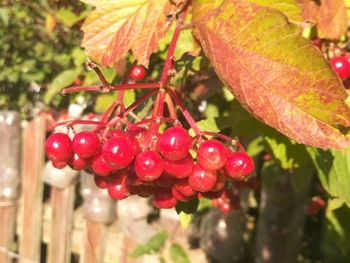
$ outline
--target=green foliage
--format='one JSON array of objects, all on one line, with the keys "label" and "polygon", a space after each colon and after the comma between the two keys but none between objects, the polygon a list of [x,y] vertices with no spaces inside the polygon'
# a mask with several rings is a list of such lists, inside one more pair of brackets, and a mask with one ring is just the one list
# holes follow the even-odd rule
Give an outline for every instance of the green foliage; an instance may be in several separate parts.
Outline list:
[{"label": "green foliage", "polygon": [[189,257],[188,256],[184,249],[180,245],[175,243],[176,244],[172,244],[169,249],[169,252],[172,262],[177,263],[190,263]]},{"label": "green foliage", "polygon": [[309,148],[308,150],[317,169],[318,174],[323,187],[329,194],[332,198],[336,198],[342,200],[350,207],[350,148],[342,151],[331,150],[327,151],[313,148]]},{"label": "green foliage", "polygon": [[142,244],[137,246],[130,254],[129,256],[132,258],[137,258],[143,255],[147,254],[151,254],[159,252],[163,246],[169,235],[166,231],[161,231],[153,236],[146,244]]}]

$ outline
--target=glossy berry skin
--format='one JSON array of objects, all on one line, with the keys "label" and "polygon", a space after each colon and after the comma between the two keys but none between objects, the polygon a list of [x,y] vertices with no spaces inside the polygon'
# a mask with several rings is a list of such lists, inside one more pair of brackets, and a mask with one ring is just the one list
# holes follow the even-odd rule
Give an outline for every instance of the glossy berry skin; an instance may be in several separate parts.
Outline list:
[{"label": "glossy berry skin", "polygon": [[54,162],[66,162],[70,160],[73,156],[72,145],[72,143],[70,139],[67,134],[61,133],[55,133],[51,135],[50,135],[46,141],[45,146],[45,152],[48,158],[49,159]]},{"label": "glossy berry skin", "polygon": [[139,145],[139,147],[143,148],[146,146],[147,142],[147,129],[146,129],[142,127],[137,126],[130,129],[126,130],[126,134],[131,137],[136,139],[138,141]]},{"label": "glossy berry skin", "polygon": [[343,80],[347,79],[350,75],[350,64],[346,57],[332,57],[334,58],[330,59],[330,63],[333,69],[339,77],[339,78]]},{"label": "glossy berry skin", "polygon": [[188,155],[191,145],[192,140],[188,133],[184,128],[178,127],[171,127],[164,131],[164,132],[159,138],[158,144],[159,150],[162,156],[166,159],[172,161],[176,161],[180,160],[184,158]]},{"label": "glossy berry skin", "polygon": [[217,174],[217,180],[215,184],[211,190],[211,191],[216,192],[221,190],[224,189],[226,183],[226,179],[227,177],[226,173],[225,173],[220,170]]},{"label": "glossy berry skin", "polygon": [[84,159],[80,157],[76,154],[74,154],[73,158],[68,162],[70,167],[75,170],[77,170],[77,171],[86,169],[90,163],[89,159]]},{"label": "glossy berry skin", "polygon": [[225,164],[227,160],[229,151],[228,150],[222,143],[216,140],[210,140],[203,142],[199,147],[197,153],[197,160],[198,164],[202,166],[204,169],[209,170],[217,170],[223,167],[224,167]]},{"label": "glossy berry skin", "polygon": [[145,181],[153,181],[159,178],[162,174],[164,170],[164,163],[162,158],[157,152],[153,151],[145,151],[138,154],[136,158],[134,163],[134,167],[136,175],[142,180]]},{"label": "glossy berry skin", "polygon": [[101,154],[97,154],[92,160],[91,163],[91,167],[93,171],[96,175],[103,176],[107,176],[111,174],[115,169],[108,164],[103,158]]},{"label": "glossy berry skin", "polygon": [[52,166],[57,169],[62,169],[66,167],[67,166],[67,162],[63,161],[61,162],[55,161],[57,162],[53,161],[52,162]]},{"label": "glossy berry skin", "polygon": [[194,167],[192,172],[188,179],[189,184],[191,188],[200,192],[207,192],[211,190],[214,186],[217,180],[217,176],[216,173],[212,171],[206,170],[199,165],[197,163]]},{"label": "glossy berry skin", "polygon": [[169,209],[175,207],[177,201],[176,199],[168,189],[160,189],[160,190],[154,193],[154,198],[153,196],[152,204],[156,207],[160,209]]},{"label": "glossy berry skin", "polygon": [[130,72],[130,76],[133,80],[138,81],[142,80],[145,77],[146,73],[145,69],[141,66],[136,66],[138,65],[134,66],[133,66]]},{"label": "glossy berry skin", "polygon": [[197,193],[197,191],[195,190],[189,185],[188,178],[186,178],[184,179],[178,180],[178,181],[174,186],[180,193],[188,197],[191,197],[196,195]]},{"label": "glossy berry skin", "polygon": [[109,195],[112,199],[119,200],[125,199],[129,194],[129,191],[126,184],[126,177],[123,175],[120,176],[109,185],[107,189]]},{"label": "glossy berry skin", "polygon": [[110,182],[106,176],[99,176],[95,175],[94,177],[94,181],[97,187],[101,189],[107,189],[109,185],[110,187]]},{"label": "glossy berry skin", "polygon": [[72,148],[74,152],[75,153],[81,158],[89,158],[93,156],[99,152],[100,146],[100,141],[98,137],[95,133],[86,131],[85,131],[77,133],[73,138],[72,143]]},{"label": "glossy berry skin", "polygon": [[171,191],[174,198],[175,196],[175,199],[181,202],[187,202],[189,201],[189,197],[187,197],[180,192],[174,187],[172,187]]},{"label": "glossy berry skin", "polygon": [[236,152],[234,153],[233,153],[229,156],[225,166],[225,169],[227,173],[231,178],[240,180],[245,177],[249,175],[254,169],[254,163],[252,159],[248,154],[241,152]]},{"label": "glossy berry skin", "polygon": [[140,145],[137,139],[133,136],[129,135],[125,132],[121,130],[112,130],[109,135],[109,137],[118,138],[125,138],[128,140],[132,147],[134,154],[135,155],[139,154],[141,151]]},{"label": "glossy berry skin", "polygon": [[176,178],[180,179],[188,177],[191,173],[193,169],[194,164],[193,159],[189,153],[185,158],[178,161],[173,161],[165,160],[164,163],[164,171],[172,175]]},{"label": "glossy berry skin", "polygon": [[131,145],[129,140],[126,138],[121,137],[117,137],[115,138],[111,138],[107,141],[104,144],[102,148],[102,155],[105,161],[109,164],[117,169],[121,169],[127,167],[131,163],[134,158],[134,152]]}]

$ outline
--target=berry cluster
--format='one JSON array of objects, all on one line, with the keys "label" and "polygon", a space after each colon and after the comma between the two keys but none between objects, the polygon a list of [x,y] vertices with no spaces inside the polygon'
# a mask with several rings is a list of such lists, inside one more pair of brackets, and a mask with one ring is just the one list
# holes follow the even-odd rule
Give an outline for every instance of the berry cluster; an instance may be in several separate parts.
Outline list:
[{"label": "berry cluster", "polygon": [[[172,208],[179,202],[187,202],[199,196],[217,200],[222,210],[226,211],[233,206],[233,199],[237,203],[237,198],[233,195],[228,197],[225,187],[227,180],[239,182],[244,181],[253,170],[254,166],[252,159],[244,152],[239,151],[233,152],[221,142],[215,139],[208,139],[200,143],[197,149],[195,144],[196,138],[192,138],[185,128],[174,126],[169,128],[155,138],[156,143],[154,149],[149,149],[146,138],[148,133],[147,128],[136,126],[124,130],[118,129],[110,130],[103,139],[101,132],[83,131],[75,134],[72,140],[65,133],[55,133],[48,137],[45,146],[46,154],[56,168],[63,168],[67,165],[76,170],[88,170],[95,175],[95,183],[99,188],[107,189],[111,198],[119,200],[124,199],[129,195],[134,194],[144,197],[153,196],[153,205],[159,208]],[[196,159],[190,153],[191,149],[196,151]]]},{"label": "berry cluster", "polygon": [[[178,204],[182,211],[193,212],[198,204],[198,198],[202,196],[212,199],[217,199],[225,192],[225,188],[230,188],[234,182],[246,182],[254,168],[253,160],[247,154],[241,144],[225,135],[201,131],[195,121],[182,102],[181,97],[170,84],[175,72],[174,63],[174,51],[184,19],[186,13],[181,13],[171,41],[169,45],[167,56],[158,82],[148,83],[136,83],[143,80],[146,75],[145,69],[140,66],[134,65],[125,77],[122,84],[113,86],[108,83],[99,69],[94,63],[88,61],[87,66],[96,72],[102,84],[98,86],[76,86],[64,89],[60,94],[65,95],[70,93],[83,91],[108,92],[114,90],[118,91],[118,97],[97,120],[75,120],[57,124],[65,126],[74,133],[72,140],[66,133],[54,133],[47,139],[45,147],[47,156],[56,168],[62,168],[67,165],[76,170],[85,170],[95,175],[95,182],[98,187],[107,190],[111,198],[118,200],[123,199],[130,195],[137,195],[141,197],[152,197],[153,205],[158,208],[172,208]],[[130,106],[126,107],[123,102],[124,90],[133,89],[139,90],[141,95]],[[142,107],[155,94],[152,111],[140,120],[138,114],[133,111],[138,107]],[[88,124],[93,126],[90,131],[75,132],[74,124]],[[178,117],[179,111],[188,124],[182,124]],[[192,136],[185,127],[187,126],[194,132]],[[227,193],[227,198],[233,200]]]}]

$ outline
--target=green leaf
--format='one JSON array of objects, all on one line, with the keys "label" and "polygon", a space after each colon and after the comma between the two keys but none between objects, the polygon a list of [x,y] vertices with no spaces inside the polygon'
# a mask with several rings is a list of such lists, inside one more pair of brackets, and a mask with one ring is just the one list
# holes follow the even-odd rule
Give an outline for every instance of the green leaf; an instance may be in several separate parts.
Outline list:
[{"label": "green leaf", "polygon": [[182,212],[178,213],[180,226],[184,229],[188,228],[189,225],[192,219],[192,215],[181,211]]},{"label": "green leaf", "polygon": [[71,10],[62,8],[57,11],[56,16],[59,21],[65,25],[69,27],[71,27],[76,23],[81,20],[81,18],[73,12]]},{"label": "green leaf", "polygon": [[194,32],[216,72],[225,85],[229,88],[236,98],[253,116],[276,129],[296,142],[324,148],[333,148],[342,149],[350,144],[350,137],[347,133],[350,125],[350,109],[345,102],[347,94],[341,82],[319,50],[312,45],[310,41],[302,37],[298,27],[290,23],[282,13],[271,8],[244,0],[223,0],[219,1],[203,0],[193,0],[193,16]]},{"label": "green leaf", "polygon": [[180,245],[175,243],[176,244],[172,244],[169,249],[170,259],[171,257],[172,262],[177,263],[190,263],[190,260],[185,250]]},{"label": "green leaf", "polygon": [[132,258],[136,258],[146,254],[150,254],[158,252],[163,246],[169,235],[167,232],[163,231],[156,233],[146,244],[144,244],[138,245],[130,254],[129,256]]},{"label": "green leaf", "polygon": [[336,198],[343,200],[350,208],[350,147],[342,151],[338,151],[334,150],[328,151],[312,148],[307,148],[317,169],[317,172],[323,187],[328,192],[331,197]]},{"label": "green leaf", "polygon": [[82,70],[82,68],[78,67],[80,68],[73,69],[69,69],[62,72],[54,78],[52,82],[48,85],[48,89],[44,96],[44,101],[46,104],[50,103],[50,102],[54,96],[58,94],[62,89],[72,84],[77,77],[81,74]]},{"label": "green leaf", "polygon": [[105,112],[112,103],[116,100],[117,96],[117,92],[110,92],[112,93],[103,94],[99,95],[96,100],[94,108],[94,111],[97,113],[101,113]]},{"label": "green leaf", "polygon": [[135,92],[134,90],[126,90],[124,93],[123,101],[126,107],[130,106],[133,102],[135,102],[136,97]]}]

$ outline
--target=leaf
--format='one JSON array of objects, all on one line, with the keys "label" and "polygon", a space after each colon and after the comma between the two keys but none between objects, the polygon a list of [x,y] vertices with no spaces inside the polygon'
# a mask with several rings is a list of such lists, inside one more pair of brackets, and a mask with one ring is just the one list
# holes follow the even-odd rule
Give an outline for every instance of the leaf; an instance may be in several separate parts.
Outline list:
[{"label": "leaf", "polygon": [[327,151],[311,148],[307,149],[310,154],[317,169],[317,172],[323,187],[327,191],[331,197],[341,199],[350,207],[350,147],[342,151],[330,150],[332,151]]},{"label": "leaf", "polygon": [[303,14],[305,19],[309,21],[317,23],[318,35],[320,38],[335,39],[339,38],[346,33],[348,26],[348,21],[346,5],[345,6],[344,0],[320,0],[320,6],[317,2],[310,0],[298,0],[303,10]]},{"label": "leaf", "polygon": [[309,41],[300,36],[298,28],[290,24],[284,15],[275,10],[241,0],[224,0],[218,7],[213,1],[205,0],[195,0],[193,11],[194,32],[201,43],[205,53],[210,60],[217,74],[224,83],[245,108],[254,116],[297,142],[324,148],[343,148],[350,144],[350,138],[344,134],[350,125],[350,110],[345,102],[347,95],[342,84],[318,49],[313,46]]},{"label": "leaf", "polygon": [[94,1],[90,0],[83,0],[87,3],[95,6],[95,10],[88,16],[82,28],[85,34],[83,39],[82,46],[86,49],[86,53],[104,66],[112,66],[131,50],[137,61],[141,64],[147,67],[149,62],[149,58],[152,53],[157,50],[158,41],[165,35],[170,25],[171,20],[167,19],[167,15],[174,10],[175,6],[168,0],[121,0],[117,1],[109,0],[98,0]]},{"label": "leaf", "polygon": [[175,243],[176,244],[172,244],[169,249],[169,252],[171,260],[175,263],[190,263],[189,257],[188,256],[184,249],[180,245]]},{"label": "leaf", "polygon": [[158,252],[163,246],[169,235],[166,231],[161,231],[156,234],[145,244],[138,245],[130,254],[129,256],[132,258],[136,258],[146,254],[149,254]]},{"label": "leaf", "polygon": [[54,78],[52,82],[48,85],[48,88],[44,96],[44,102],[47,104],[51,102],[52,98],[64,88],[72,84],[77,77],[81,74],[82,70],[81,66],[80,68],[73,69],[69,69],[62,72]]},{"label": "leaf", "polygon": [[71,27],[80,20],[80,17],[77,15],[72,11],[68,9],[62,8],[58,10],[56,14],[57,19],[66,26]]},{"label": "leaf", "polygon": [[301,10],[296,1],[297,0],[248,0],[251,2],[264,6],[278,10],[282,12],[287,16],[289,20],[293,21],[300,22],[304,21]]}]

